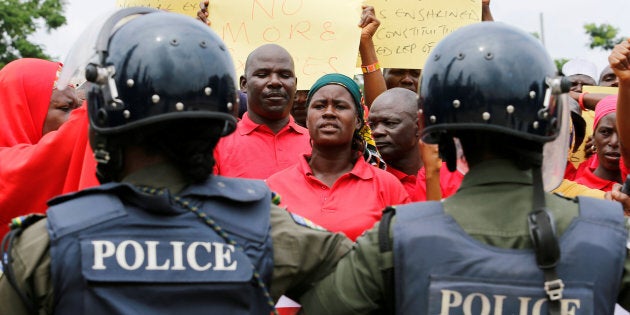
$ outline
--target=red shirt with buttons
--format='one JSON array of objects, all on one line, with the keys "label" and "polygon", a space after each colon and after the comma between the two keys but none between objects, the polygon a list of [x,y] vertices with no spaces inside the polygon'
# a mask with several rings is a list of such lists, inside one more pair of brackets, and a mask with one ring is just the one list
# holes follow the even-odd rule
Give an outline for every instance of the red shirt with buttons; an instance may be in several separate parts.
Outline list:
[{"label": "red shirt with buttons", "polygon": [[289,116],[289,123],[275,134],[268,126],[254,123],[245,113],[232,134],[222,138],[217,145],[214,154],[216,163],[214,169],[214,174],[231,177],[258,179],[264,179],[277,172],[297,163],[301,156],[311,151],[309,134],[307,129],[296,124],[293,118]]},{"label": "red shirt with buttons", "polygon": [[280,195],[281,201],[280,205],[286,207],[290,211],[304,217],[333,232],[342,232],[353,241],[382,217],[382,210],[387,206],[408,203],[410,199],[405,189],[396,177],[367,163],[363,158],[358,158],[352,170],[338,178],[331,188],[327,186],[314,176],[308,162],[310,155],[305,154],[298,164],[270,176],[267,180],[269,187]]}]

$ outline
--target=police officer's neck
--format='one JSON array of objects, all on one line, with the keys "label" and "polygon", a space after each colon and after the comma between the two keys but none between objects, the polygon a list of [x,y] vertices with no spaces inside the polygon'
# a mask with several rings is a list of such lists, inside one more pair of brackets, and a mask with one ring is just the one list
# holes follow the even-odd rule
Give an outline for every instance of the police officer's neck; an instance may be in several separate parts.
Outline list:
[{"label": "police officer's neck", "polygon": [[139,147],[135,146],[128,146],[124,149],[123,158],[123,168],[120,174],[120,178],[123,178],[137,171],[150,166],[157,164],[166,162],[167,160],[163,155],[159,154],[149,154],[143,149]]}]

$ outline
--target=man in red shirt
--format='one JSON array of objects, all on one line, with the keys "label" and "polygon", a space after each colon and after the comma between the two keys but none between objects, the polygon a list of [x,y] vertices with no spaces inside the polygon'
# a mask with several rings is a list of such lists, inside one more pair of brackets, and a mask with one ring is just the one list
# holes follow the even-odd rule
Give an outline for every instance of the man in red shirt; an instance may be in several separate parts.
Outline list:
[{"label": "man in red shirt", "polygon": [[[458,172],[450,173],[440,161],[436,161],[429,156],[422,156],[420,152],[420,131],[417,124],[418,119],[417,114],[417,94],[407,89],[398,87],[385,91],[374,100],[369,114],[368,119],[377,148],[387,164],[387,170],[399,179],[407,191],[412,201],[421,201],[438,199],[452,195],[457,189],[464,175]],[[433,179],[440,185],[434,191],[427,189],[427,182]]]},{"label": "man in red shirt", "polygon": [[296,124],[290,113],[296,92],[297,79],[294,70],[294,62],[287,50],[273,43],[257,47],[248,57],[245,66],[245,74],[241,78],[241,85],[247,89],[248,102],[247,111],[239,122],[236,131],[230,135],[221,139],[215,151],[216,164],[215,169],[216,174],[225,176],[260,179],[265,179],[271,175],[296,163],[302,154],[310,152],[309,135],[306,129]]}]

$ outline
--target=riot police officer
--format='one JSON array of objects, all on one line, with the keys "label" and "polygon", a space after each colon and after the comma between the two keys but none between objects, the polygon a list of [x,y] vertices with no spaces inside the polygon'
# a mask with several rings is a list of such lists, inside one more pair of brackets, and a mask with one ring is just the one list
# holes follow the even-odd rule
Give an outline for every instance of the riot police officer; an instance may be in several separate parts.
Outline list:
[{"label": "riot police officer", "polygon": [[529,34],[500,23],[479,23],[461,28],[444,38],[431,53],[423,69],[419,102],[424,122],[422,137],[425,142],[438,143],[442,155],[451,169],[455,167],[455,138],[460,141],[470,169],[457,193],[441,202],[414,203],[389,209],[380,223],[358,240],[355,249],[340,261],[334,273],[328,276],[300,301],[308,314],[367,314],[378,309],[398,314],[612,314],[616,300],[626,308],[630,307],[627,278],[622,281],[630,266],[626,260],[627,231],[621,207],[618,203],[581,197],[569,200],[544,192],[556,187],[566,164],[568,111],[564,103],[569,86],[555,74],[555,65],[538,41]]},{"label": "riot police officer", "polygon": [[219,138],[233,131],[236,123],[233,113],[237,107],[236,80],[232,60],[221,39],[206,26],[186,16],[143,8],[128,8],[116,12],[93,27],[94,31],[82,37],[69,55],[68,73],[62,73],[60,81],[67,80],[78,68],[92,84],[87,95],[90,139],[96,161],[100,186],[52,200],[45,220],[28,219],[25,225],[11,232],[3,244],[4,274],[0,280],[0,313],[5,314],[213,314],[269,314],[277,298],[283,294],[297,299],[313,282],[328,273],[340,257],[350,249],[350,243],[344,236],[306,227],[303,220],[271,204],[271,194],[264,182],[212,176],[213,150]]}]

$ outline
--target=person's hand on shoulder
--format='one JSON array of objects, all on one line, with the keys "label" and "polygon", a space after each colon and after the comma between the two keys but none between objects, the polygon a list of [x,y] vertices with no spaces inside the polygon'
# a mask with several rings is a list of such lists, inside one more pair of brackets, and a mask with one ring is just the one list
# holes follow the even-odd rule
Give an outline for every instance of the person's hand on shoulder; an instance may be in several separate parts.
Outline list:
[{"label": "person's hand on shoulder", "polygon": [[202,0],[199,5],[200,9],[197,12],[197,19],[202,22],[210,26],[211,22],[208,18],[209,14],[208,10],[209,4],[209,0]]}]

